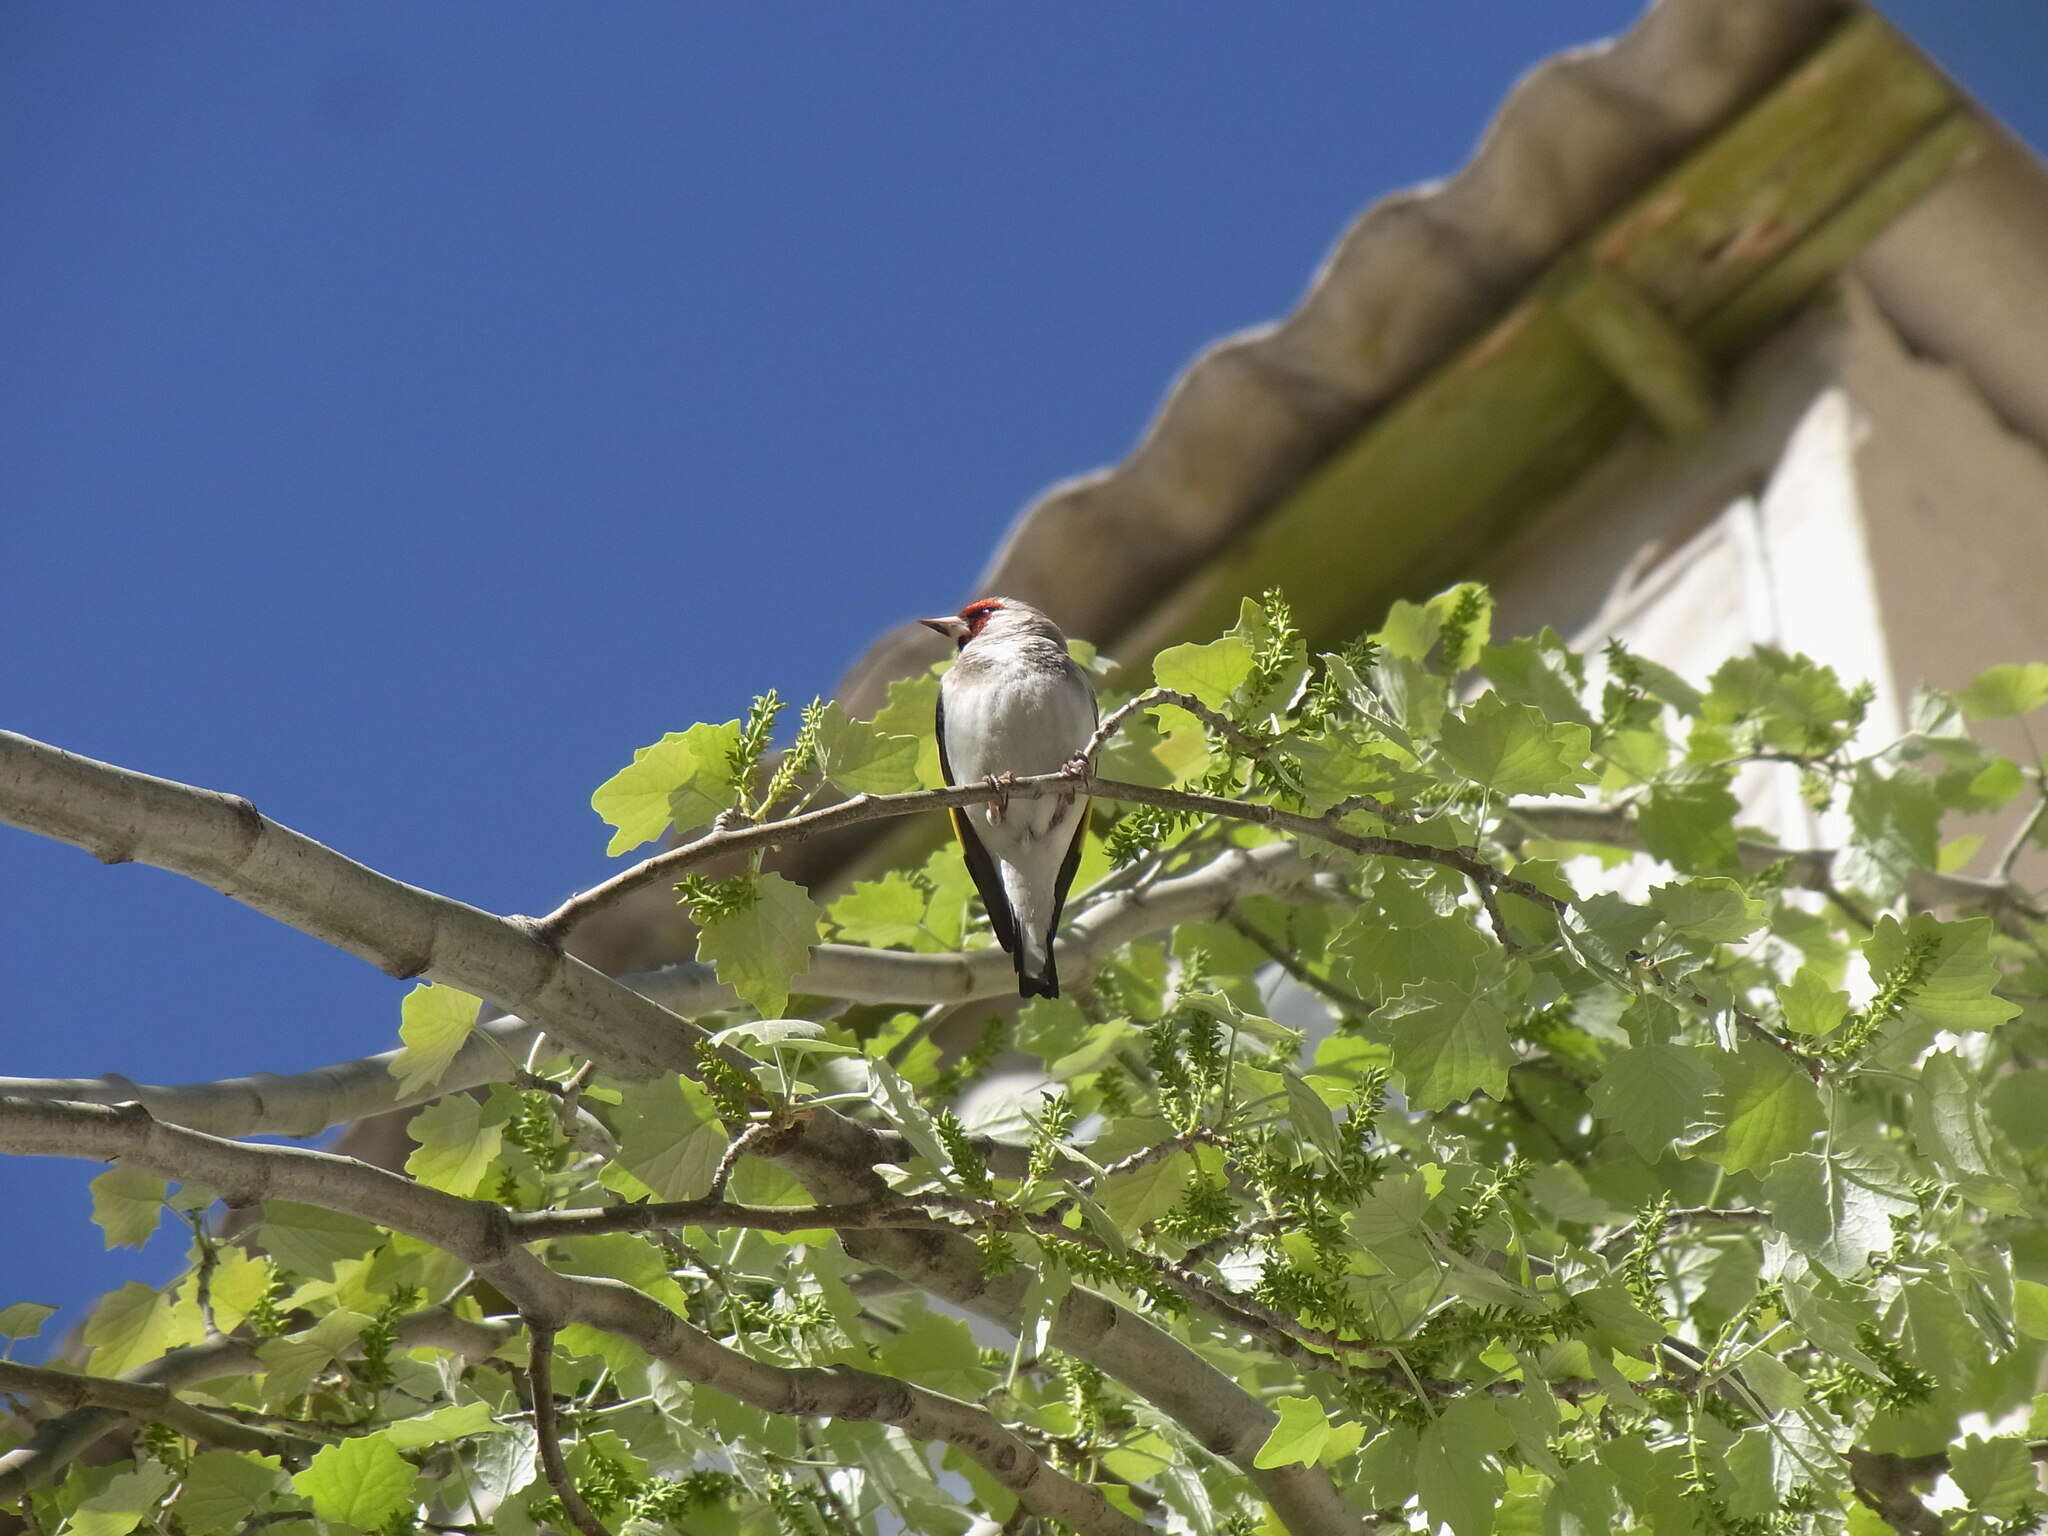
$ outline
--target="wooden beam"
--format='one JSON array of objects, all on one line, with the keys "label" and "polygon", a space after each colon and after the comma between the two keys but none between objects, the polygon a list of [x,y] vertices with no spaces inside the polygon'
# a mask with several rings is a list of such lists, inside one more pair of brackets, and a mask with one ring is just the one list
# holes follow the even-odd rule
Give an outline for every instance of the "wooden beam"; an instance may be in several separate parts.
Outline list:
[{"label": "wooden beam", "polygon": [[1912,142],[1892,162],[1728,302],[1708,317],[1698,334],[1711,353],[1731,353],[1802,302],[1948,176],[1979,154],[1989,141],[1989,130],[1966,109],[1957,108]]},{"label": "wooden beam", "polygon": [[[1163,645],[1213,634],[1233,621],[1239,596],[1284,586],[1311,641],[1337,643],[1373,623],[1395,596],[1421,594],[1463,575],[1475,550],[1536,510],[1605,452],[1641,406],[1670,431],[1694,431],[1711,413],[1714,371],[1762,339],[1887,220],[1924,193],[1957,158],[1956,100],[1939,73],[1875,13],[1860,8],[1761,98],[1582,241],[1498,320],[1376,416],[1295,490],[1112,646],[1121,661],[1141,665]],[[1588,270],[1615,281],[1576,293],[1573,316],[1554,301]]]},{"label": "wooden beam", "polygon": [[1542,290],[1556,306],[1578,338],[1670,437],[1681,439],[1699,434],[1714,420],[1718,387],[1712,367],[1685,335],[1652,302],[1626,280],[1590,261],[1569,257],[1556,268]]}]

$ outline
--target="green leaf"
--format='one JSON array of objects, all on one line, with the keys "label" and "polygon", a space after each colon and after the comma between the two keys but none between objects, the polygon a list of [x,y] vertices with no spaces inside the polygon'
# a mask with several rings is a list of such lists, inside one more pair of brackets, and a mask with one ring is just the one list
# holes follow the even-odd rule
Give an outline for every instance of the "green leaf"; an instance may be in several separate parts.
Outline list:
[{"label": "green leaf", "polygon": [[778,1050],[794,1054],[862,1054],[858,1047],[828,1040],[826,1026],[817,1020],[791,1017],[748,1020],[716,1031],[710,1039],[715,1046],[747,1042],[736,1047],[762,1059],[772,1058]]},{"label": "green leaf", "polygon": [[821,771],[830,782],[848,794],[891,794],[919,789],[918,760],[925,738],[931,734],[930,720],[916,735],[885,734],[872,724],[853,719],[834,702],[823,708],[818,734]]},{"label": "green leaf", "polygon": [[117,1164],[90,1181],[94,1221],[103,1228],[105,1248],[143,1247],[156,1230],[162,1213],[166,1181],[142,1170]]},{"label": "green leaf", "polygon": [[1837,882],[1887,903],[1897,900],[1915,869],[1934,867],[1937,861],[1938,832],[1941,809],[1935,788],[1929,782],[1902,774],[1882,776],[1870,764],[1858,766],[1849,800],[1851,834],[1833,870]]},{"label": "green leaf", "polygon": [[1995,1176],[1998,1171],[1984,1114],[1984,1093],[1960,1057],[1947,1050],[1929,1054],[1922,1063],[1919,1090],[1914,1096],[1910,1120],[1919,1149],[1934,1160],[1955,1183],[1978,1176]]},{"label": "green leaf", "polygon": [[192,1536],[223,1536],[242,1529],[249,1516],[265,1511],[274,1497],[285,1488],[285,1477],[279,1457],[210,1449],[194,1456],[185,1472],[173,1511],[181,1528]]},{"label": "green leaf", "polygon": [[811,947],[818,942],[821,914],[805,889],[778,874],[765,873],[754,876],[755,900],[744,909],[703,924],[698,935],[698,959],[713,963],[717,976],[766,1017],[785,1012],[792,980],[808,966]]},{"label": "green leaf", "polygon": [[1643,941],[1657,925],[1659,918],[1650,908],[1630,903],[1609,891],[1580,900],[1571,925],[1586,951],[1615,970],[1625,970],[1629,962],[1627,957],[1639,950]]},{"label": "green leaf", "polygon": [[1256,659],[1252,645],[1242,636],[1233,632],[1206,644],[1187,643],[1164,649],[1154,659],[1154,676],[1160,687],[1192,695],[1210,708],[1221,710],[1250,676]]},{"label": "green leaf", "polygon": [[474,1464],[479,1494],[500,1504],[539,1478],[537,1434],[529,1422],[500,1426],[505,1432],[480,1441],[474,1453]]},{"label": "green leaf", "polygon": [[1795,1249],[1841,1279],[1854,1276],[1866,1266],[1870,1252],[1888,1250],[1892,1234],[1890,1217],[1910,1213],[1915,1205],[1909,1192],[1896,1189],[1884,1169],[1843,1158],[1800,1152],[1777,1163],[1763,1180],[1763,1205],[1772,1212],[1773,1223]]},{"label": "green leaf", "polygon": [[361,1312],[344,1307],[327,1313],[311,1328],[298,1333],[265,1340],[256,1349],[265,1377],[265,1390],[275,1400],[286,1400],[306,1391],[317,1376],[354,1345],[374,1319]]},{"label": "green leaf", "polygon": [[481,1007],[479,998],[454,988],[429,984],[415,987],[402,1001],[400,1035],[403,1047],[386,1066],[389,1073],[399,1079],[397,1097],[407,1097],[435,1085],[469,1038]]},{"label": "green leaf", "polygon": [[1580,699],[1581,669],[1577,658],[1551,628],[1547,627],[1536,637],[1521,637],[1500,646],[1489,646],[1480,653],[1479,666],[1498,694],[1508,702],[1535,707],[1546,719],[1573,722],[1589,726],[1594,722]]},{"label": "green leaf", "polygon": [[1721,1083],[1705,1052],[1696,1047],[1648,1043],[1620,1051],[1611,1056],[1589,1095],[1596,1116],[1622,1134],[1644,1158],[1654,1161],[1695,1126],[1706,1121],[1709,1102]]},{"label": "green leaf", "polygon": [[1515,1058],[1507,1036],[1505,1015],[1490,998],[1441,980],[1407,987],[1398,999],[1383,1006],[1374,1017],[1386,1021],[1391,1029],[1393,1067],[1402,1077],[1407,1097],[1420,1109],[1440,1110],[1481,1090],[1497,1100],[1505,1096],[1507,1069]]},{"label": "green leaf", "polygon": [[0,1309],[0,1337],[16,1340],[36,1337],[40,1332],[43,1323],[59,1309],[56,1305],[33,1302],[18,1302]]},{"label": "green leaf", "polygon": [[1763,747],[1796,754],[1829,751],[1845,737],[1853,703],[1834,670],[1803,656],[1792,655],[1767,647],[1759,647],[1751,654],[1730,659],[1715,672],[1702,707],[1702,719],[1712,725],[1752,724]]},{"label": "green leaf", "polygon": [[1764,924],[1763,903],[1749,897],[1740,885],[1732,879],[1710,877],[1655,887],[1650,893],[1650,904],[1676,934],[1704,945],[1740,943]]},{"label": "green leaf", "polygon": [[2030,663],[2022,665],[1998,665],[1985,670],[1957,695],[1957,702],[1966,714],[1973,718],[2002,718],[2027,714],[2048,702],[2048,663]]},{"label": "green leaf", "polygon": [[2048,1341],[2048,1285],[2017,1278],[2014,1283],[2015,1322],[2020,1333],[2029,1338]]},{"label": "green leaf", "polygon": [[928,897],[923,889],[902,871],[890,870],[877,880],[857,882],[848,893],[827,909],[841,942],[880,948],[904,948],[922,952],[938,952],[953,947],[943,943],[925,927]]},{"label": "green leaf", "polygon": [[260,1243],[282,1269],[298,1274],[330,1279],[337,1261],[359,1257],[378,1245],[383,1238],[377,1227],[353,1217],[313,1206],[284,1201],[269,1201],[265,1203],[260,1231]]},{"label": "green leaf", "polygon": [[1283,1064],[1280,1068],[1289,1108],[1289,1117],[1295,1129],[1334,1162],[1340,1157],[1341,1151],[1336,1124],[1330,1108],[1299,1074]]},{"label": "green leaf", "polygon": [[1374,1001],[1395,999],[1407,985],[1434,980],[1469,981],[1475,978],[1480,960],[1491,952],[1492,945],[1463,911],[1456,909],[1445,885],[1419,887],[1398,871],[1389,869],[1373,884],[1370,905],[1362,904],[1329,941],[1329,952],[1348,988]]},{"label": "green leaf", "polygon": [[1654,784],[1637,812],[1637,823],[1646,851],[1686,875],[1733,873],[1739,861],[1735,825],[1740,809],[1734,796],[1720,779],[1703,779],[1690,782]]},{"label": "green leaf", "polygon": [[1648,1358],[1665,1334],[1664,1325],[1644,1311],[1619,1284],[1609,1284],[1574,1293],[1572,1302],[1587,1320],[1590,1339],[1602,1347]]},{"label": "green leaf", "polygon": [[885,1061],[871,1061],[869,1070],[880,1096],[877,1107],[883,1115],[909,1142],[914,1151],[934,1168],[942,1170],[950,1167],[950,1161],[938,1139],[932,1117],[919,1102],[909,1084]]},{"label": "green leaf", "polygon": [[318,1450],[305,1470],[293,1477],[294,1490],[309,1501],[320,1519],[344,1523],[372,1533],[394,1517],[413,1508],[419,1474],[383,1434],[372,1434],[349,1438]]},{"label": "green leaf", "polygon": [[1445,717],[1438,742],[1447,761],[1460,775],[1501,795],[1580,794],[1580,786],[1593,780],[1585,767],[1592,745],[1587,727],[1572,722],[1552,723],[1535,707],[1511,703],[1490,692],[1470,702],[1460,715]]},{"label": "green leaf", "polygon": [[94,1375],[116,1376],[158,1357],[170,1349],[197,1342],[204,1336],[203,1324],[196,1308],[180,1307],[172,1294],[132,1281],[104,1297],[85,1326],[82,1338],[92,1351],[87,1369]]},{"label": "green leaf", "polygon": [[2006,1516],[2017,1514],[2022,1505],[2037,1505],[2039,1498],[2029,1444],[2023,1439],[2009,1435],[1983,1439],[1972,1434],[1950,1448],[1950,1474],[1958,1487],[1968,1496],[1972,1507],[1991,1515]]},{"label": "green leaf", "polygon": [[1513,1444],[1513,1429],[1491,1404],[1480,1398],[1455,1399],[1422,1433],[1415,1470],[1418,1497],[1431,1522],[1449,1526],[1456,1536],[1488,1536],[1506,1481],[1491,1453]]},{"label": "green leaf", "polygon": [[1825,1128],[1826,1118],[1813,1082],[1787,1054],[1767,1044],[1744,1040],[1734,1053],[1719,1056],[1724,1091],[1714,1107],[1714,1117],[1723,1128],[1701,1145],[1701,1152],[1730,1171],[1764,1172],[1781,1159],[1805,1150],[1813,1136]]},{"label": "green leaf", "polygon": [[615,830],[606,852],[613,857],[659,836],[672,824],[687,829],[702,825],[738,802],[729,757],[740,741],[741,723],[737,719],[720,725],[698,724],[636,751],[633,762],[603,783],[592,795],[592,807]]},{"label": "green leaf", "polygon": [[935,726],[939,681],[936,676],[926,673],[915,677],[895,679],[888,687],[888,702],[873,718],[871,724],[876,731],[886,737],[906,737],[921,741],[917,764],[917,788],[940,787],[945,782],[940,767]]},{"label": "green leaf", "polygon": [[1381,651],[1396,657],[1417,661],[1423,660],[1434,645],[1441,630],[1443,614],[1439,608],[1397,599],[1390,607],[1382,627],[1372,638]]},{"label": "green leaf", "polygon": [[1266,1470],[1292,1465],[1312,1465],[1319,1458],[1329,1433],[1331,1421],[1329,1410],[1320,1402],[1310,1397],[1287,1395],[1273,1400],[1271,1405],[1278,1417],[1277,1423],[1255,1455],[1254,1467]]},{"label": "green leaf", "polygon": [[379,1435],[401,1451],[442,1444],[476,1435],[502,1432],[512,1427],[495,1422],[486,1403],[477,1401],[458,1405],[449,1405],[385,1425],[379,1430]]},{"label": "green leaf", "polygon": [[407,1133],[418,1145],[406,1159],[405,1170],[427,1186],[466,1197],[472,1196],[502,1148],[502,1122],[485,1123],[486,1106],[466,1095],[458,1094],[437,1101],[414,1116],[407,1124]]},{"label": "green leaf", "polygon": [[74,1512],[66,1527],[67,1536],[124,1536],[149,1517],[174,1482],[176,1474],[160,1462],[145,1462],[135,1470],[116,1474],[105,1488],[85,1499]]},{"label": "green leaf", "polygon": [[1177,1151],[1155,1161],[1118,1174],[1104,1182],[1097,1190],[1098,1202],[1123,1232],[1133,1234],[1175,1207],[1197,1171],[1194,1159],[1185,1152]]},{"label": "green leaf", "polygon": [[687,1079],[673,1078],[629,1086],[613,1117],[619,1146],[617,1160],[662,1201],[703,1197],[728,1144],[727,1135],[705,1090]]},{"label": "green leaf", "polygon": [[1893,971],[1904,957],[1909,943],[1918,939],[1932,946],[1932,955],[1920,985],[1912,990],[1900,1015],[1906,1022],[1935,1030],[1967,1031],[1992,1029],[2021,1012],[2017,1005],[1992,994],[2000,976],[1988,950],[1993,926],[1989,917],[1945,922],[1923,913],[1914,915],[1905,927],[1889,914],[1882,916],[1872,937],[1862,948],[1874,976],[1883,977]]},{"label": "green leaf", "polygon": [[1810,967],[1802,966],[1789,984],[1776,989],[1785,1028],[1792,1033],[1811,1037],[1828,1034],[1841,1025],[1848,1013],[1849,1003],[1848,993],[1829,987],[1823,977]]}]

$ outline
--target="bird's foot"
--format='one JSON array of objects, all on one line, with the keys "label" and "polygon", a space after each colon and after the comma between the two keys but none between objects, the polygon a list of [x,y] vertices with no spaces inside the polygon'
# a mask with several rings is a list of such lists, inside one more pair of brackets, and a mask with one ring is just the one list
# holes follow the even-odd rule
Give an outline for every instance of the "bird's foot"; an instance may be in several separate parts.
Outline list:
[{"label": "bird's foot", "polygon": [[992,795],[988,810],[988,820],[991,825],[999,825],[1002,821],[1010,799],[1010,789],[1016,782],[1014,773],[1009,771],[986,774],[985,781]]},{"label": "bird's foot", "polygon": [[[1092,773],[1092,764],[1086,754],[1077,754],[1063,763],[1058,772],[1069,779],[1079,780],[1087,778]],[[1062,812],[1072,807],[1077,796],[1077,790],[1067,790],[1056,797]]]}]

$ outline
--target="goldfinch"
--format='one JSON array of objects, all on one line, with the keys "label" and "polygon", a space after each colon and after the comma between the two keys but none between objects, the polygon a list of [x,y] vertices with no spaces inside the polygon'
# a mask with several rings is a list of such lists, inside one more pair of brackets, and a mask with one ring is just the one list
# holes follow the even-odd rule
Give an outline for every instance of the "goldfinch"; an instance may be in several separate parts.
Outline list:
[{"label": "goldfinch", "polygon": [[956,642],[959,658],[941,680],[936,727],[942,769],[949,784],[989,783],[992,802],[951,812],[968,867],[988,912],[996,939],[1015,961],[1020,997],[1060,995],[1052,938],[1080,858],[1088,802],[1071,794],[1010,802],[1002,787],[1010,779],[1058,771],[1083,754],[1099,717],[1093,685],[1068,653],[1064,635],[1041,611],[1016,599],[984,597],[952,616],[918,621]]}]

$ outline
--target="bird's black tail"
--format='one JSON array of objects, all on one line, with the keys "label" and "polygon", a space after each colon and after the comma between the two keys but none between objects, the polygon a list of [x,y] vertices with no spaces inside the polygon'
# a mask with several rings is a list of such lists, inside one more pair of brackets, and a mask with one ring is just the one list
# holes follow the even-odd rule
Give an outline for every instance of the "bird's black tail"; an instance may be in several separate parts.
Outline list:
[{"label": "bird's black tail", "polygon": [[1056,963],[1049,944],[1047,954],[1042,972],[1035,977],[1025,974],[1021,944],[1014,956],[1018,979],[1020,997],[1026,999],[1037,997],[1058,998],[1060,994]]}]

